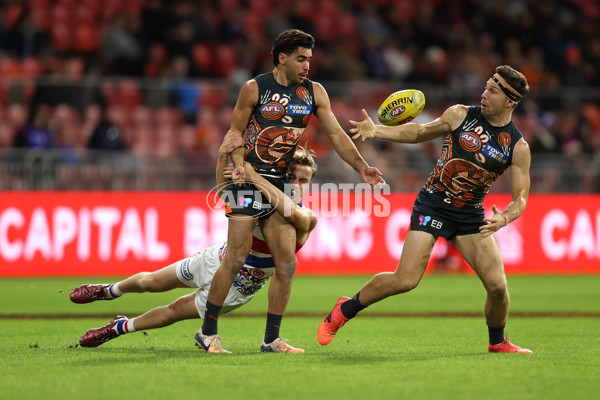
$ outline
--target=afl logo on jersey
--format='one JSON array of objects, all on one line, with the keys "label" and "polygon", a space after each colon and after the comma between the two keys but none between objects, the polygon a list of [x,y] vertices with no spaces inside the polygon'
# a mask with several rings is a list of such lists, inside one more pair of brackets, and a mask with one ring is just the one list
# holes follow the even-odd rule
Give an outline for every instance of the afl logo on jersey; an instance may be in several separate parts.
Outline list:
[{"label": "afl logo on jersey", "polygon": [[481,149],[482,144],[480,138],[475,133],[471,132],[462,132],[459,137],[459,143],[461,147],[470,152],[475,152]]},{"label": "afl logo on jersey", "polygon": [[280,127],[269,127],[260,132],[255,145],[255,151],[260,160],[269,164],[273,164],[280,160],[284,156],[295,148],[300,139],[301,133],[288,128]]},{"label": "afl logo on jersey", "polygon": [[270,102],[260,107],[260,111],[263,117],[269,120],[276,120],[280,118],[284,112],[284,108],[280,103],[276,102]]}]

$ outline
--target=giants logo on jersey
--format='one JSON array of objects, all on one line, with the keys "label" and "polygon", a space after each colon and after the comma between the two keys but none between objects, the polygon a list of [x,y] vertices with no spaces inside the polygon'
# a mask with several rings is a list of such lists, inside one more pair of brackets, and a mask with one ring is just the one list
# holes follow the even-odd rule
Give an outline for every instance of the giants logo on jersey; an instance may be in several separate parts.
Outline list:
[{"label": "giants logo on jersey", "polygon": [[288,153],[294,149],[299,141],[305,128],[302,128],[268,127],[259,133],[256,141],[255,150],[256,154],[260,160],[266,163],[273,164],[280,160]]},{"label": "giants logo on jersey", "polygon": [[312,104],[312,99],[311,99],[309,91],[305,87],[301,86],[296,89],[296,95],[301,99],[307,104]]},{"label": "giants logo on jersey", "polygon": [[508,155],[512,139],[509,133],[505,132],[501,132],[498,137],[498,142],[500,146],[501,146],[504,153]]},{"label": "giants logo on jersey", "polygon": [[492,182],[496,179],[498,175],[485,169],[480,167],[473,163],[462,159],[451,159],[444,167],[440,179],[445,187],[446,193],[450,197],[451,203],[457,207],[462,207],[469,200],[473,200],[473,191],[480,191],[487,192]]}]

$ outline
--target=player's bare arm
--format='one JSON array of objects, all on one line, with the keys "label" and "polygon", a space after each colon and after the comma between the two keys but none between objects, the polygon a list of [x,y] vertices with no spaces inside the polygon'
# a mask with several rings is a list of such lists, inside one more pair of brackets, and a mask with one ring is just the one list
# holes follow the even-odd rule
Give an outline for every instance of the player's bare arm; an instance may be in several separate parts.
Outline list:
[{"label": "player's bare arm", "polygon": [[255,183],[255,187],[261,191],[275,208],[277,212],[296,228],[298,240],[302,239],[302,236],[309,234],[316,226],[317,222],[316,215],[308,208],[298,206],[287,196],[281,191],[257,173],[250,164],[245,162],[245,172],[247,179]]},{"label": "player's bare arm", "polygon": [[512,199],[504,211],[500,212],[494,204],[492,208],[494,214],[491,217],[483,219],[489,224],[480,227],[480,231],[484,237],[488,236],[520,217],[525,210],[530,188],[530,177],[529,172],[531,161],[531,156],[528,144],[524,139],[520,139],[515,147],[512,162],[510,169],[510,180]]},{"label": "player's bare arm", "polygon": [[244,144],[243,138],[235,132],[229,131],[225,136],[219,149],[216,170],[216,181],[218,189],[218,195],[221,196],[225,189],[226,179],[232,179],[233,166],[228,170],[228,159],[230,154],[238,148],[243,148]]},{"label": "player's bare arm", "polygon": [[364,182],[374,186],[379,183],[384,184],[381,172],[376,168],[370,167],[362,157],[351,140],[340,125],[332,111],[330,101],[326,91],[319,83],[313,81],[313,86],[315,95],[316,111],[316,115],[320,123],[331,142],[335,150],[344,161],[350,165],[360,174]]},{"label": "player's bare arm", "polygon": [[[250,119],[254,108],[258,101],[258,85],[255,80],[248,80],[242,87],[232,114],[232,120],[229,132],[233,132],[242,137]],[[232,178],[235,183],[239,184],[244,182],[244,169],[243,165],[244,159],[244,148],[236,148],[230,155],[234,165],[234,170]]]},{"label": "player's bare arm", "polygon": [[468,108],[463,105],[455,105],[450,107],[438,118],[426,124],[407,123],[402,125],[396,126],[375,125],[364,108],[362,112],[364,119],[362,122],[350,121],[354,127],[350,129],[353,139],[361,138],[362,140],[374,138],[389,141],[401,143],[419,143],[431,140],[446,134],[454,130],[462,123],[468,112]]}]

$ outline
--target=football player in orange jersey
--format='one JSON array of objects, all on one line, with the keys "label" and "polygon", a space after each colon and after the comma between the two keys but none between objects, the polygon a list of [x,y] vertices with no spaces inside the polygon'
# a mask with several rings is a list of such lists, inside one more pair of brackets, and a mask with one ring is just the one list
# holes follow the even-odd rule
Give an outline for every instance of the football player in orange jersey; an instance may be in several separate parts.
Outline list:
[{"label": "football player in orange jersey", "polygon": [[240,136],[246,135],[245,147],[232,152],[232,159],[235,167],[233,181],[226,190],[228,199],[227,214],[229,218],[228,233],[228,251],[223,262],[214,277],[206,305],[206,317],[197,337],[203,338],[207,344],[204,348],[210,352],[210,343],[217,338],[219,314],[228,290],[250,251],[254,227],[259,224],[273,257],[276,267],[269,288],[269,304],[265,342],[269,343],[278,337],[278,331],[290,296],[292,280],[297,263],[295,252],[295,228],[278,214],[272,214],[271,204],[263,201],[253,185],[244,182],[243,160],[248,161],[261,176],[283,190],[286,184],[285,171],[304,130],[314,113],[337,153],[360,174],[364,182],[373,185],[384,183],[380,172],[366,163],[351,140],[341,127],[332,112],[329,97],[322,85],[307,79],[315,40],[312,36],[294,28],[283,32],[275,38],[272,50],[274,69],[246,82],[242,87],[233,113],[230,131]]},{"label": "football player in orange jersey", "polygon": [[[532,353],[512,343],[503,335],[510,301],[501,255],[492,234],[516,219],[524,212],[530,188],[529,170],[531,159],[529,147],[512,121],[512,112],[529,90],[527,79],[523,74],[508,66],[499,66],[487,82],[478,106],[455,105],[450,107],[437,119],[425,124],[410,123],[394,127],[375,125],[363,108],[364,121],[358,122],[350,121],[354,126],[350,131],[356,138],[369,139],[374,138],[403,143],[419,143],[445,136],[442,153],[428,180],[420,191],[414,204],[410,228],[405,241],[400,262],[395,272],[383,272],[376,275],[351,299],[347,297],[340,297],[333,309],[323,320],[318,329],[318,342],[323,345],[329,344],[339,329],[362,309],[387,297],[410,291],[418,285],[425,272],[435,241],[441,236],[454,242],[463,256],[480,278],[487,293],[484,309],[489,335],[488,352],[517,353]],[[502,212],[494,205],[492,216],[485,218],[482,202],[492,182],[510,166],[512,200]]]}]

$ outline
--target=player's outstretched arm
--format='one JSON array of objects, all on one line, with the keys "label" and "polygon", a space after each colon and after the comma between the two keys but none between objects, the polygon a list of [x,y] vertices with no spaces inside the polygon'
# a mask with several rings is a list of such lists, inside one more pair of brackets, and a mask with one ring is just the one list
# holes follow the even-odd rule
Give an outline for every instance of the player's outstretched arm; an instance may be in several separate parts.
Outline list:
[{"label": "player's outstretched arm", "polygon": [[353,139],[361,138],[362,140],[374,138],[389,141],[401,143],[419,143],[428,141],[449,133],[458,127],[462,122],[466,116],[468,109],[462,105],[455,105],[448,108],[440,117],[435,120],[425,124],[407,123],[402,125],[396,126],[375,125],[366,110],[362,109],[362,115],[364,119],[362,122],[350,121],[353,126],[350,130]]},{"label": "player's outstretched arm", "polygon": [[280,214],[290,223],[295,227],[299,234],[304,233],[309,233],[316,227],[317,219],[314,213],[308,208],[298,206],[287,196],[280,190],[254,171],[251,165],[245,162],[245,173],[248,180],[253,182],[255,187],[264,195],[275,208],[276,211]]},{"label": "player's outstretched arm", "polygon": [[510,179],[512,199],[504,211],[500,212],[495,205],[492,208],[494,213],[491,217],[483,219],[488,224],[480,227],[480,231],[484,237],[488,236],[520,217],[525,210],[530,188],[530,177],[529,172],[531,161],[531,156],[528,144],[524,139],[520,139],[515,146],[510,171]]}]

